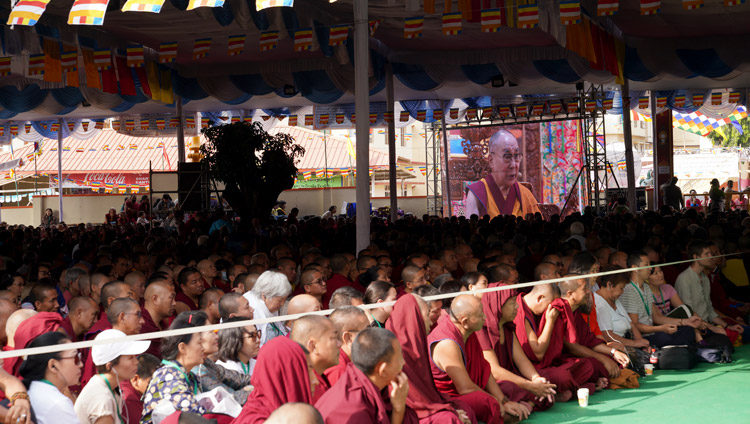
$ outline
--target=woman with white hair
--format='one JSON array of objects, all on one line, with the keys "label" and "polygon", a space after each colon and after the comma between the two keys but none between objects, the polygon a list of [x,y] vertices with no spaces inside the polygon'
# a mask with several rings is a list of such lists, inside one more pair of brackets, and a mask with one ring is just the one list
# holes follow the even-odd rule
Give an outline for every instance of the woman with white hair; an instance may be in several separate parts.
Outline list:
[{"label": "woman with white hair", "polygon": [[[261,319],[272,317],[279,316],[279,311],[292,291],[292,288],[285,274],[273,270],[269,270],[262,273],[258,278],[252,290],[244,294],[254,312],[254,319]],[[274,323],[260,324],[256,327],[262,335],[260,341],[261,346],[270,340],[278,336],[286,336],[288,332],[282,322],[272,322]]]}]

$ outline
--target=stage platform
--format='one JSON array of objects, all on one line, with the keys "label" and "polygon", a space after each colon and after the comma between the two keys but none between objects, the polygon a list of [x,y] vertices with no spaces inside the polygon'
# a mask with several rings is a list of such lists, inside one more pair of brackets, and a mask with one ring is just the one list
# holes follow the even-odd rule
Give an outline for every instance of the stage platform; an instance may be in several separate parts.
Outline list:
[{"label": "stage platform", "polygon": [[703,423],[750,423],[750,409],[747,404],[750,393],[750,344],[737,349],[734,355],[734,362],[730,364],[709,364],[701,363],[691,371],[655,371],[654,375],[640,379],[641,387],[637,389],[615,390],[607,390],[591,395],[588,409],[580,407],[576,401],[556,405],[548,411],[536,412],[525,422],[537,424],[578,423],[594,424],[647,423],[680,424]]}]

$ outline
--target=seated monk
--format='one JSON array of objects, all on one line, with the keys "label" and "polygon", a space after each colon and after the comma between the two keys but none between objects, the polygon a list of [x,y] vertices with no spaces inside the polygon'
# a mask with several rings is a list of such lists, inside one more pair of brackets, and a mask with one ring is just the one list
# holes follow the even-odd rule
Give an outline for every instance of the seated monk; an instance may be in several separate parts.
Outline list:
[{"label": "seated monk", "polygon": [[563,347],[563,338],[561,332],[554,332],[559,311],[549,305],[560,295],[557,286],[553,284],[541,284],[536,286],[527,294],[520,293],[516,299],[518,309],[514,322],[516,329],[516,336],[524,353],[534,366],[539,374],[551,383],[556,385],[556,402],[565,402],[570,400],[577,389],[588,382],[594,371],[592,366],[588,362],[574,358],[564,357],[562,353]]},{"label": "seated monk", "polygon": [[[556,386],[540,375],[525,355],[515,334],[515,325],[513,321],[516,316],[518,308],[516,301],[518,291],[510,289],[483,294],[482,301],[485,318],[485,327],[476,333],[482,347],[485,358],[490,365],[491,372],[503,392],[512,400],[516,402],[525,402],[533,406],[537,410],[547,409],[553,404]],[[493,283],[488,287],[498,287],[506,284]]]},{"label": "seated monk", "polygon": [[[420,297],[413,295],[405,295],[395,303],[390,319],[386,323],[386,328],[395,334],[401,347],[405,363],[403,370],[409,380],[410,387],[406,402],[408,408],[412,409],[419,419],[420,424],[436,423],[467,423],[476,421],[470,408],[457,400],[452,401],[437,390],[432,376],[424,372],[430,365],[427,349],[427,335],[431,327],[430,311],[426,302]],[[423,288],[429,287],[435,290],[433,286],[423,286]]]},{"label": "seated monk", "polygon": [[[335,385],[324,394],[315,405],[327,424],[402,424],[407,413],[406,399],[409,388],[408,379],[402,371],[404,361],[398,340],[390,331],[379,328],[368,328],[359,333],[352,346],[352,363],[348,365],[344,373]],[[391,412],[389,417],[388,408],[383,392],[387,387]],[[408,420],[412,422],[413,416]]]},{"label": "seated monk", "polygon": [[443,314],[439,320],[437,325],[428,336],[428,344],[430,350],[432,375],[438,390],[469,405],[478,420],[491,424],[502,423],[504,414],[520,419],[528,417],[530,410],[527,406],[512,401],[504,395],[491,374],[489,365],[483,356],[481,347],[475,333],[483,328],[485,318],[480,299],[472,295],[459,295],[452,301],[449,314]]},{"label": "seated monk", "polygon": [[630,363],[627,354],[607,346],[603,340],[595,336],[581,314],[590,312],[591,306],[591,297],[590,286],[586,279],[580,276],[571,276],[570,279],[557,283],[562,297],[552,302],[551,306],[560,311],[560,320],[556,327],[565,335],[564,345],[567,352],[590,362],[595,371],[590,381],[596,381],[596,388],[601,389],[607,386],[607,378],[617,378],[621,372],[618,364],[624,367]]},{"label": "seated monk", "polygon": [[309,352],[302,346],[286,337],[276,337],[265,344],[258,355],[252,378],[254,388],[243,407],[242,411],[232,423],[237,424],[261,424],[278,408],[285,403],[293,402],[312,403],[312,387],[317,384],[312,367],[307,357]]},{"label": "seated monk", "polygon": [[329,317],[339,338],[341,346],[339,350],[339,359],[338,364],[327,369],[324,373],[324,377],[331,385],[335,385],[338,380],[345,372],[347,366],[351,361],[351,351],[354,340],[357,334],[369,326],[369,322],[367,316],[363,310],[355,306],[344,306],[335,309]]},{"label": "seated monk", "polygon": [[492,169],[491,174],[468,186],[466,198],[466,217],[476,213],[479,217],[489,214],[490,218],[500,215],[513,215],[519,217],[524,217],[528,214],[534,214],[540,211],[538,204],[530,190],[518,183],[518,175],[523,154],[519,149],[518,141],[511,133],[505,130],[499,130],[489,138],[489,159]]},{"label": "seated monk", "polygon": [[300,344],[309,352],[308,356],[313,372],[319,383],[313,391],[312,403],[318,400],[332,385],[325,378],[324,372],[329,368],[338,364],[340,343],[333,324],[327,317],[316,315],[308,315],[295,320],[289,338]]}]

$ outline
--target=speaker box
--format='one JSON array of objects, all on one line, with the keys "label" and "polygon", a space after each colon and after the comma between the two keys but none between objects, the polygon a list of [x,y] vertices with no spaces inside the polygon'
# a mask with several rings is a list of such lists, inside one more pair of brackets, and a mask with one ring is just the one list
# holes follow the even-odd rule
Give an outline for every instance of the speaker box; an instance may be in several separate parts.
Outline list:
[{"label": "speaker box", "polygon": [[203,209],[202,198],[202,191],[203,187],[201,179],[202,175],[202,163],[179,163],[178,168],[178,185],[179,205],[181,210],[186,211],[198,211]]}]

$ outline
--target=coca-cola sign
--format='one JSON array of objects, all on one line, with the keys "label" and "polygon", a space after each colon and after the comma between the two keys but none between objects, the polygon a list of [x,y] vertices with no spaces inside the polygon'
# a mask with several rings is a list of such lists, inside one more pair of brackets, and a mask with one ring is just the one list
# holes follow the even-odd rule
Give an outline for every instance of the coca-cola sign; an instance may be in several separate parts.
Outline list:
[{"label": "coca-cola sign", "polygon": [[[93,183],[99,183],[102,187],[106,184],[110,184],[121,187],[135,185],[142,187],[149,185],[149,173],[115,173],[77,173],[63,174],[64,181],[68,183],[73,183],[82,186],[89,186]],[[52,174],[50,177],[51,182],[56,179],[57,175]]]}]

